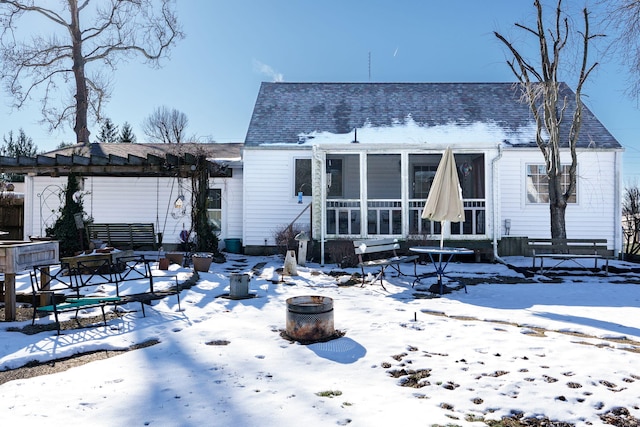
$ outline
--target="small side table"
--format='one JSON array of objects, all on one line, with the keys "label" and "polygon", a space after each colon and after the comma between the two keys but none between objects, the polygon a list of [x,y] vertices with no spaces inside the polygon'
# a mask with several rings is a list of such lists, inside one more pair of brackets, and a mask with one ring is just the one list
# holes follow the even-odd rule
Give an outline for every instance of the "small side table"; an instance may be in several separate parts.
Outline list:
[{"label": "small side table", "polygon": [[[440,291],[440,295],[442,295],[444,290],[444,286],[442,281],[442,277],[451,277],[446,274],[446,270],[449,263],[456,255],[467,255],[474,254],[473,250],[465,248],[444,247],[434,246],[419,246],[409,248],[409,251],[420,254],[427,254],[435,270],[433,273],[428,273],[417,276],[412,285],[412,288],[418,282],[420,282],[423,278],[436,276]],[[465,293],[467,293],[466,285],[464,285]]]}]

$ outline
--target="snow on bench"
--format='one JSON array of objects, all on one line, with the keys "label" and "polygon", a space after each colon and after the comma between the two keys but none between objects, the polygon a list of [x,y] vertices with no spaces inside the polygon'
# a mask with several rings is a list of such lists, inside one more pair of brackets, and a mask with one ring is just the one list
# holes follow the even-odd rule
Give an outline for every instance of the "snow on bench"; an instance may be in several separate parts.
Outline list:
[{"label": "snow on bench", "polygon": [[381,284],[384,289],[383,278],[385,273],[385,269],[390,266],[401,275],[405,275],[401,271],[399,265],[403,263],[414,262],[414,275],[416,275],[416,262],[419,255],[403,255],[399,256],[395,251],[401,247],[397,239],[379,239],[377,240],[358,240],[353,242],[356,254],[359,261],[358,265],[362,271],[362,287],[365,283],[365,268],[372,267],[379,267],[380,270],[372,283],[379,279]]}]

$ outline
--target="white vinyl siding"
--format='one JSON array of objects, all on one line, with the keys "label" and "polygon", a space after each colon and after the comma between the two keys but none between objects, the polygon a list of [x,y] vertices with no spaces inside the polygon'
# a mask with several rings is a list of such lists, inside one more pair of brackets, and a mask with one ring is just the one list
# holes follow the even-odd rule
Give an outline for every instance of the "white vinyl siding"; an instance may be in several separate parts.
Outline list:
[{"label": "white vinyl siding", "polygon": [[[260,246],[265,244],[274,245],[274,234],[291,223],[310,202],[311,197],[304,197],[304,204],[299,204],[298,199],[292,192],[296,159],[311,158],[311,150],[270,150],[245,148],[243,158],[244,165],[243,192],[244,202],[243,206],[244,220],[243,241],[244,245]],[[309,227],[310,210],[307,210],[298,221],[301,226]]]},{"label": "white vinyl siding", "polygon": [[[191,221],[190,214],[191,180],[183,179],[181,183],[185,199],[185,211],[182,217],[174,207],[175,201],[179,194],[179,184],[177,178],[129,177],[86,177],[84,181],[83,207],[88,216],[98,223],[116,222],[121,223],[153,223],[156,231],[163,233],[163,243],[174,244],[180,243],[179,234],[183,228],[189,229]],[[27,178],[28,184],[32,186],[30,199],[25,200],[25,236],[38,235],[58,217],[59,200],[54,196],[49,197],[50,204],[41,206],[42,195],[66,186],[67,177],[52,178],[48,177]],[[242,170],[238,169],[233,171],[233,178],[215,178],[210,181],[210,188],[220,188],[222,193],[223,229],[220,234],[220,238],[241,236],[242,230],[242,184]]]},{"label": "white vinyl siding", "polygon": [[242,190],[243,170],[239,168],[233,168],[232,179],[222,178],[213,178],[210,183],[211,188],[220,188],[222,196],[222,230],[219,236],[221,241],[226,238],[241,238],[243,231],[242,206]]},{"label": "white vinyl siding", "polygon": [[[578,151],[578,162],[577,203],[569,204],[566,211],[567,236],[571,238],[606,238],[611,248],[615,241],[615,232],[619,219],[615,218],[616,206],[615,181],[616,177],[615,168],[616,153],[612,151],[589,151]],[[526,166],[532,164],[544,164],[542,154],[536,149],[526,150],[519,147],[509,150],[505,150],[499,162],[499,184],[500,226],[504,234],[504,219],[510,219],[511,224],[510,236],[550,237],[550,220],[549,205],[545,203],[528,203],[526,187]],[[568,152],[563,154],[563,162],[570,160]]]}]

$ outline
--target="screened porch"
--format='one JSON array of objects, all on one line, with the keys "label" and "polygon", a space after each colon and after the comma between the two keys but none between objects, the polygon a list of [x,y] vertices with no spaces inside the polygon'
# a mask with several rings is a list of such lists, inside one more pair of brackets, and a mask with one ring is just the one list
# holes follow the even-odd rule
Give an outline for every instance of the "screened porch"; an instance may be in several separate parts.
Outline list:
[{"label": "screened porch", "polygon": [[484,236],[486,232],[485,171],[485,157],[483,153],[466,153],[454,154],[462,191],[465,210],[465,222],[448,224],[443,231],[440,223],[422,219],[421,214],[442,154],[371,154],[367,153],[347,154],[337,154],[327,153],[325,164],[326,181],[325,214],[326,237],[333,238],[390,236],[397,237],[438,237],[444,232],[444,237]]}]

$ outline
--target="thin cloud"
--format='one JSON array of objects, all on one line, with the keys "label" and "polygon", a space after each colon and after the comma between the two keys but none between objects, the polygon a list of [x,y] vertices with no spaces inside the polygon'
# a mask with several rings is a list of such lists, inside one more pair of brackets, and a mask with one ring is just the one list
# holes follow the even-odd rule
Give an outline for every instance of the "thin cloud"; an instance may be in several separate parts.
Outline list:
[{"label": "thin cloud", "polygon": [[267,76],[274,82],[283,82],[284,78],[283,74],[278,72],[268,65],[261,62],[261,61],[254,59],[253,64],[254,70],[259,73],[263,74]]}]

